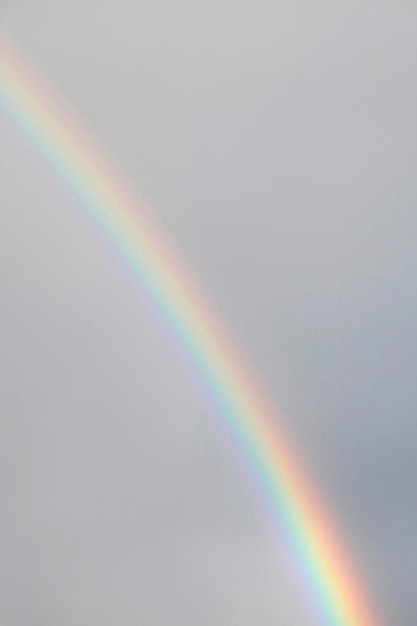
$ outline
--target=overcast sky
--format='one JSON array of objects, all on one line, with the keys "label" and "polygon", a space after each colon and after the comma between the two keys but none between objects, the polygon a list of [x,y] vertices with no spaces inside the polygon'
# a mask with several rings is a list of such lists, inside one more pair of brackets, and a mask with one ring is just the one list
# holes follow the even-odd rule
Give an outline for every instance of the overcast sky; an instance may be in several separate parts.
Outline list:
[{"label": "overcast sky", "polygon": [[[0,0],[0,28],[41,68],[146,197],[195,270],[286,415],[361,562],[389,624],[415,626],[417,618],[417,485],[417,290],[417,4],[410,0],[177,0]],[[0,361],[1,411],[0,624],[5,626],[170,625],[309,626],[313,623],[272,530],[214,420],[111,247],[93,231],[68,190],[0,110]]]}]

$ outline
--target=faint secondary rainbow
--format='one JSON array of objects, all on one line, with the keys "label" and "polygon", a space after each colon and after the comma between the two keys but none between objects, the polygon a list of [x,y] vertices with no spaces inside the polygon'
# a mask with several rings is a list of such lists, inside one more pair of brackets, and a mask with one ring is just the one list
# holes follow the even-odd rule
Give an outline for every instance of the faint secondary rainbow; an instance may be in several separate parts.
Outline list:
[{"label": "faint secondary rainbow", "polygon": [[89,213],[105,232],[136,276],[186,354],[252,473],[290,551],[321,624],[328,626],[382,626],[382,622],[371,602],[352,558],[347,552],[329,512],[301,461],[300,456],[271,400],[262,385],[212,307],[197,280],[138,195],[129,185],[115,166],[92,140],[80,123],[61,103],[52,89],[10,42],[0,39],[0,102],[3,108],[67,183]]}]

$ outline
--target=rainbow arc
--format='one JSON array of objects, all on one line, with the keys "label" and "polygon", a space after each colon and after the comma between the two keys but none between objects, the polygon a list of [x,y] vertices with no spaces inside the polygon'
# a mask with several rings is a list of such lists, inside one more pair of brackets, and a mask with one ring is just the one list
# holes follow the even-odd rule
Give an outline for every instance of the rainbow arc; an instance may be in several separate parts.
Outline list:
[{"label": "rainbow arc", "polygon": [[144,201],[60,99],[48,82],[10,42],[0,38],[0,104],[23,133],[67,183],[86,211],[106,234],[162,317],[184,352],[251,473],[289,550],[296,569],[303,581],[306,596],[323,626],[383,626],[383,622],[372,603],[359,570],[318,488],[305,468],[300,454],[271,398],[209,301],[192,270],[172,243]]}]

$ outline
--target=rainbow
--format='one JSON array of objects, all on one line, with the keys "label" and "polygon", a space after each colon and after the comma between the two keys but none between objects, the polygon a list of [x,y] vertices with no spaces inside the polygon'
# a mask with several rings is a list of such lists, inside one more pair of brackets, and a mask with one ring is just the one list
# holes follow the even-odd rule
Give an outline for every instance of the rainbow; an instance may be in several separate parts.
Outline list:
[{"label": "rainbow", "polygon": [[143,201],[76,119],[63,105],[47,82],[9,41],[0,38],[0,104],[16,124],[67,183],[86,211],[100,227],[137,278],[143,289],[185,353],[188,360],[249,469],[290,553],[297,573],[302,579],[307,601],[312,603],[319,623],[328,626],[382,626],[382,621],[371,602],[353,558],[316,487],[312,484],[311,473],[304,468],[301,457],[284,424],[262,384],[212,307],[197,280]]}]

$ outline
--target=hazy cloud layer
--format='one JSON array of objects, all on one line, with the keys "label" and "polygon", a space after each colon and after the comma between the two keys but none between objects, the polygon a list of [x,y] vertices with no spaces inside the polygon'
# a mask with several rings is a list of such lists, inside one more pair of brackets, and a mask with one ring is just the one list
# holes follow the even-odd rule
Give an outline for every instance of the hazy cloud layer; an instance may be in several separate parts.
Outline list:
[{"label": "hazy cloud layer", "polygon": [[[362,561],[390,623],[414,626],[417,615],[414,582],[417,578],[415,477],[417,472],[416,384],[417,141],[417,6],[408,1],[219,2],[37,1],[0,2],[0,26],[45,72],[146,196],[201,278],[287,416]],[[307,625],[312,622],[274,536],[223,437],[144,300],[109,245],[93,229],[71,195],[1,111],[0,117],[1,451],[1,516],[0,619],[7,625],[176,624]]]}]

